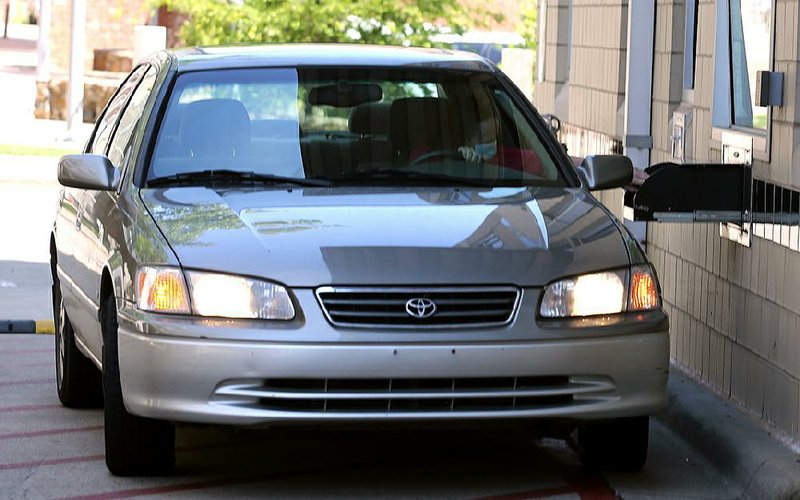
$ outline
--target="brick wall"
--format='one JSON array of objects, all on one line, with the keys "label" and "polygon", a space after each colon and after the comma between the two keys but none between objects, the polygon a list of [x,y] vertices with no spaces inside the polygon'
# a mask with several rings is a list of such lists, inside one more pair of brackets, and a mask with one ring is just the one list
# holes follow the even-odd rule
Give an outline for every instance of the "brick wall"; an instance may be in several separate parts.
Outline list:
[{"label": "brick wall", "polygon": [[[147,0],[86,0],[86,70],[91,70],[93,62],[93,49],[98,48],[115,48],[133,50],[133,26],[148,23],[152,14]],[[71,2],[67,0],[53,0],[52,7],[51,40],[51,50],[52,64],[55,71],[68,69],[69,61],[71,17]]]},{"label": "brick wall", "polygon": [[[534,91],[534,102],[542,111],[556,114],[565,125],[560,138],[569,146],[570,155],[577,156],[612,152],[608,144],[615,142],[621,143],[624,131],[623,114],[627,49],[627,0],[548,0],[545,14],[545,31],[540,43],[544,43],[544,80],[535,84]],[[617,190],[594,193],[596,197],[608,206],[619,217],[622,213],[622,192]],[[600,149],[591,149],[596,144],[601,144]]]},{"label": "brick wall", "polygon": [[572,38],[571,61],[569,73],[570,94],[569,105],[569,123],[587,129],[618,137],[623,135],[622,111],[624,102],[627,28],[627,2],[587,0],[572,0]]},{"label": "brick wall", "polygon": [[[648,224],[647,251],[660,276],[666,308],[671,318],[671,353],[673,361],[743,408],[794,438],[800,438],[800,252],[767,238],[754,236],[749,248],[720,236],[720,224]],[[570,125],[618,137],[622,133],[619,112],[625,80],[625,57],[626,1],[573,0],[572,65],[564,78],[568,22],[561,14],[547,19],[545,81],[537,85],[535,102],[542,112],[562,113]],[[651,126],[653,141],[651,163],[666,161],[670,158],[671,116],[676,109],[691,111],[693,118],[687,137],[688,162],[720,162],[721,145],[714,137],[712,122],[716,12],[715,0],[699,0],[694,91],[684,92],[682,85],[686,0],[656,0]],[[799,0],[776,0],[774,66],[785,75],[784,106],[772,109],[770,161],[753,160],[754,177],[783,188],[800,191],[800,79],[798,27],[800,23]],[[622,203],[619,191],[600,193],[598,197],[618,215]],[[566,13],[567,0],[549,0],[551,12]],[[582,154],[602,151],[571,151]]]},{"label": "brick wall", "polygon": [[683,76],[683,56],[685,13],[685,2],[681,0],[671,1],[658,1],[656,7],[656,29],[654,35],[653,77],[652,94],[651,121],[653,128],[653,147],[651,151],[651,165],[669,160],[671,151],[670,135],[671,129],[669,124],[673,113],[681,103]]},{"label": "brick wall", "polygon": [[[664,292],[664,300],[672,321],[672,355],[675,361],[754,414],[795,438],[800,435],[800,253],[755,235],[749,248],[719,236],[719,224],[650,224],[648,228],[648,253],[658,268]],[[800,130],[796,104],[798,95],[797,30],[799,23],[797,0],[778,0],[776,4],[775,49],[775,70],[785,72],[785,107],[773,108],[771,162],[754,160],[754,176],[790,188],[800,188],[800,170],[794,157]],[[681,102],[675,75],[681,76],[682,40],[665,41],[669,33],[681,33],[683,2],[659,1],[657,44],[654,80],[653,115],[654,162],[668,159],[671,111]],[[693,132],[688,138],[695,156],[686,161],[721,161],[720,145],[712,140],[713,63],[715,28],[715,6],[713,0],[701,0],[698,11],[698,29],[693,102],[682,104],[693,111]]]}]

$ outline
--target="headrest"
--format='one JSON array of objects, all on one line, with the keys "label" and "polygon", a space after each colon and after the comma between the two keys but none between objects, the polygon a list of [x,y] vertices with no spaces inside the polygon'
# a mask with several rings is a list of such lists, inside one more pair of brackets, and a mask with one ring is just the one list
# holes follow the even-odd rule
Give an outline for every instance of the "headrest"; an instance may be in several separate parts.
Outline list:
[{"label": "headrest", "polygon": [[246,109],[240,101],[231,99],[210,99],[193,102],[187,105],[182,117],[180,131],[180,144],[193,156],[236,156],[239,151],[247,148],[251,141],[250,120]]},{"label": "headrest", "polygon": [[379,103],[367,103],[354,107],[351,111],[349,119],[349,130],[353,133],[363,135],[377,135],[386,136],[389,131],[389,119],[391,103],[377,102]]}]

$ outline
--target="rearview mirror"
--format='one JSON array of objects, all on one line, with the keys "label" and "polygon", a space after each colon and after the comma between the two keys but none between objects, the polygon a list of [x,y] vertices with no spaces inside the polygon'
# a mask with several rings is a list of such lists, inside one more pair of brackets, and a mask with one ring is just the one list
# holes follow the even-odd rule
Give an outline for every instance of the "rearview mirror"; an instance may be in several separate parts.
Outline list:
[{"label": "rearview mirror", "polygon": [[631,161],[628,157],[620,155],[595,155],[585,157],[578,170],[590,191],[626,187],[633,181],[633,166]]},{"label": "rearview mirror", "polygon": [[340,82],[336,84],[315,87],[310,90],[308,98],[309,105],[326,105],[334,107],[351,107],[370,102],[378,102],[383,98],[382,88],[375,84]]},{"label": "rearview mirror", "polygon": [[106,156],[90,154],[65,155],[59,161],[57,174],[59,183],[65,186],[91,190],[112,191],[116,190],[118,183],[116,170]]}]

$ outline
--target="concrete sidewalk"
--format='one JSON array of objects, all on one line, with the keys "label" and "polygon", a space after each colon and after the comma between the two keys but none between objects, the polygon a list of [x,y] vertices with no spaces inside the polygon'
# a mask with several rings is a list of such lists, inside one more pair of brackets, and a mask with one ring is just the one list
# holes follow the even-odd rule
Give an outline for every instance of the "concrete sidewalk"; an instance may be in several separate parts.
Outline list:
[{"label": "concrete sidewalk", "polygon": [[754,419],[750,418],[739,409],[724,401],[673,365],[670,375],[668,407],[656,416],[658,420],[686,441],[712,464],[726,481],[726,487],[737,493],[737,498],[780,499],[800,499],[800,453],[783,443]]}]

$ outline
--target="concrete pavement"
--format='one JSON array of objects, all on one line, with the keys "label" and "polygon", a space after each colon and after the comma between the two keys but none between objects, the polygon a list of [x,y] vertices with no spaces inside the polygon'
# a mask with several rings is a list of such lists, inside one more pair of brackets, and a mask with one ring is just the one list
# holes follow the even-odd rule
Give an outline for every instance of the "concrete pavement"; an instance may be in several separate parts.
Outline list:
[{"label": "concrete pavement", "polygon": [[700,387],[689,377],[677,369],[670,374],[669,398],[670,402],[668,408],[658,416],[660,421],[686,440],[711,461],[740,498],[767,498],[771,499],[800,498],[800,448],[785,445],[773,431],[764,428],[762,422],[748,417],[743,411]]},{"label": "concrete pavement", "polygon": [[182,427],[178,429],[177,474],[162,478],[115,478],[108,473],[103,462],[102,412],[98,410],[68,410],[59,406],[55,391],[52,336],[0,335],[0,496],[11,498],[122,498],[138,496],[205,497],[260,497],[465,498],[517,499],[530,498],[585,499],[696,498],[727,499],[739,496],[711,464],[667,427],[654,420],[649,462],[641,472],[629,474],[599,474],[581,466],[571,448],[558,439],[535,439],[527,435],[480,432],[402,432],[394,431],[336,432],[310,428],[255,430]]},{"label": "concrete pavement", "polygon": [[0,245],[0,320],[52,320],[49,289],[51,281],[49,267],[49,235],[53,223],[59,189],[56,179],[57,158],[32,156],[24,157],[0,156],[0,213],[4,214],[0,219],[0,235],[3,235]]}]

